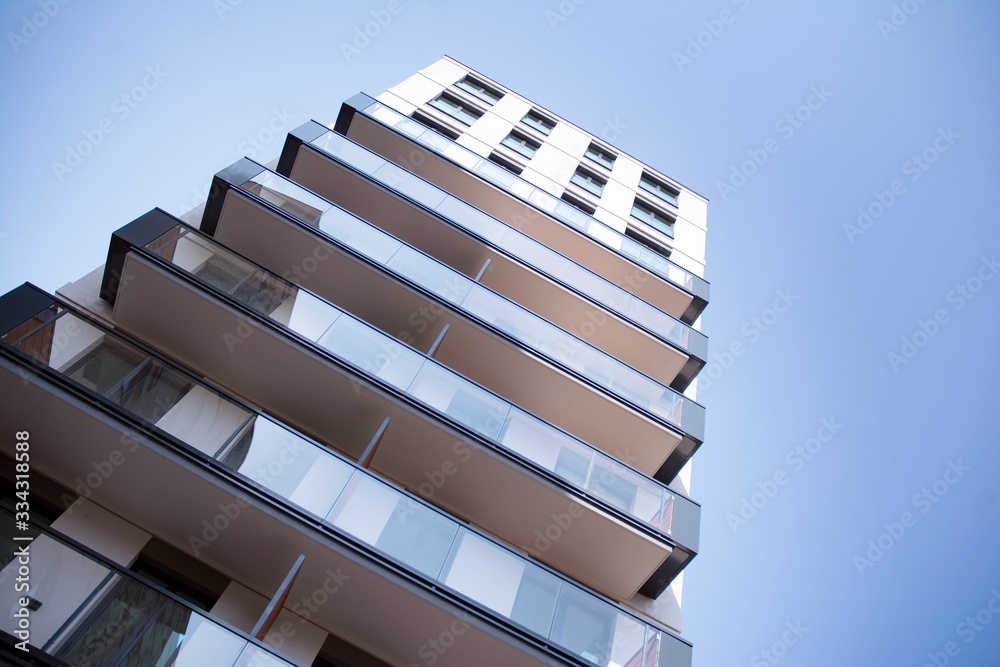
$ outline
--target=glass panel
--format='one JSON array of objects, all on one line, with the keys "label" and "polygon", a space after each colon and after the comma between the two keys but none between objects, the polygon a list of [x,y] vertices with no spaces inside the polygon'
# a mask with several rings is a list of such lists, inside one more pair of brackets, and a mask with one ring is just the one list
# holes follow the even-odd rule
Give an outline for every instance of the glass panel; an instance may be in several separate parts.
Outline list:
[{"label": "glass panel", "polygon": [[240,186],[298,219],[311,225],[316,226],[323,212],[330,207],[330,203],[302,187],[270,171],[265,170]]},{"label": "glass panel", "polygon": [[[221,626],[201,616],[192,616],[189,620],[182,645],[175,663],[164,667],[225,667],[232,665],[244,647],[253,645]],[[275,664],[287,667],[287,662],[279,661]]]},{"label": "glass panel", "polygon": [[547,636],[551,624],[561,583],[559,578],[537,566],[529,564],[525,570],[516,594],[510,618],[531,630],[543,636]]},{"label": "glass panel", "polygon": [[554,123],[542,117],[538,114],[532,111],[522,118],[522,122],[532,127],[542,133],[548,135],[554,126]]},{"label": "glass panel", "polygon": [[566,280],[578,289],[591,296],[599,302],[619,312],[623,312],[632,299],[628,292],[593,273],[574,263],[568,264],[566,274]]},{"label": "glass panel", "polygon": [[506,225],[469,204],[451,196],[445,198],[436,210],[459,225],[482,236],[492,242],[496,243],[503,239],[507,231]]},{"label": "glass panel", "polygon": [[617,614],[614,633],[610,648],[610,656],[609,667],[639,667],[646,664],[656,665],[655,658],[651,661],[648,657],[643,663],[643,652],[648,649],[651,653],[655,648],[656,635],[646,626],[623,614]]},{"label": "glass panel", "polygon": [[447,414],[460,423],[490,438],[496,439],[499,434],[510,405],[505,401],[468,381],[461,376],[443,367],[428,363],[420,371],[410,389],[411,394],[433,407]]},{"label": "glass panel", "polygon": [[537,267],[543,272],[558,279],[565,278],[569,273],[569,267],[574,265],[570,260],[540,243],[521,233],[512,232],[506,235],[501,245],[504,249],[518,257],[530,265]]},{"label": "glass panel", "polygon": [[582,188],[596,195],[600,196],[603,190],[604,185],[604,181],[591,174],[577,170],[571,178],[572,182]]},{"label": "glass panel", "polygon": [[[108,587],[113,578],[109,569],[43,534],[30,543],[31,566],[30,597],[43,605],[31,613],[30,644],[39,647],[44,646],[64,628],[72,629],[77,622],[80,608],[86,605]],[[0,629],[12,635],[19,621],[11,613],[20,607],[19,599],[25,594],[15,590],[13,583],[18,575],[19,561],[11,558],[0,573],[0,581],[8,583],[0,587],[0,609],[6,610],[0,618]],[[0,511],[5,547],[8,543],[21,546],[14,542],[14,516],[6,511]],[[27,532],[17,531],[17,535],[26,536]]]},{"label": "glass panel", "polygon": [[327,132],[310,143],[329,153],[340,157],[351,164],[362,172],[370,174],[387,162],[376,154],[361,147],[339,134],[332,132]]},{"label": "glass panel", "polygon": [[425,288],[441,296],[447,301],[460,304],[472,288],[473,282],[455,271],[435,260],[407,246],[403,246],[386,265]]},{"label": "glass panel", "polygon": [[468,106],[459,100],[448,95],[443,94],[429,102],[429,105],[437,109],[467,125],[471,125],[482,115],[479,111]]},{"label": "glass panel", "polygon": [[374,178],[403,194],[432,209],[442,202],[446,195],[442,190],[404,169],[392,163],[387,163],[371,174]]},{"label": "glass panel", "polygon": [[556,610],[551,638],[574,653],[598,665],[608,665],[614,640],[614,635],[617,615],[609,605],[602,604],[595,598],[572,586],[564,585]]},{"label": "glass panel", "polygon": [[543,327],[544,321],[530,312],[520,307],[508,300],[488,290],[477,285],[470,293],[462,304],[465,309],[487,322],[492,324],[502,331],[525,343],[530,346],[534,346]]},{"label": "glass panel", "polygon": [[[198,276],[214,287],[224,292],[228,293],[258,269],[255,265],[219,248],[212,242],[186,228],[180,226],[164,234],[162,238],[179,235],[176,240],[159,247],[154,253],[177,266]],[[159,238],[146,247],[153,248],[158,245]]]},{"label": "glass panel", "polygon": [[512,616],[519,588],[526,569],[529,565],[524,559],[472,532],[463,529],[447,566],[443,581],[449,587],[508,618]]},{"label": "glass panel", "polygon": [[[168,628],[186,621],[191,612],[185,608],[178,609],[177,605],[145,585],[129,578],[121,578],[112,592],[94,608],[80,624],[79,628],[52,654],[68,663],[72,664],[111,665],[112,659],[135,640],[143,639],[134,648],[142,650],[149,661],[140,664],[156,665],[163,652],[171,652],[176,648],[178,639]],[[166,614],[163,623],[157,623],[157,615]]]},{"label": "glass panel", "polygon": [[263,316],[269,316],[298,290],[288,282],[282,279],[259,270],[231,291],[232,296],[238,301]]},{"label": "glass panel", "polygon": [[454,85],[463,90],[492,105],[499,101],[502,94],[468,77],[465,77]]},{"label": "glass panel", "polygon": [[180,401],[195,384],[186,376],[156,360],[151,360],[138,372],[130,376],[115,390],[108,394],[110,398],[135,415],[151,423],[156,423]]},{"label": "glass panel", "polygon": [[[275,655],[257,646],[248,643],[246,647],[233,667],[286,667],[290,664],[276,657]],[[213,665],[221,663],[210,663]]]},{"label": "glass panel", "polygon": [[326,516],[354,470],[352,466],[273,421],[256,414],[253,419],[218,458],[221,463],[318,516]]},{"label": "glass panel", "polygon": [[414,378],[424,358],[418,353],[392,338],[348,316],[343,316],[338,319],[317,343],[341,358],[358,366],[367,372],[380,378],[401,389],[406,389]]},{"label": "glass panel", "polygon": [[282,305],[270,313],[270,318],[311,340],[316,341],[325,333],[332,323],[340,317],[341,313],[337,308],[305,291],[294,289],[294,298],[287,298]]},{"label": "glass panel", "polygon": [[335,239],[344,243],[377,262],[384,264],[402,246],[400,242],[380,230],[337,207],[333,207],[322,216],[320,223],[320,229]]},{"label": "glass panel", "polygon": [[100,344],[72,366],[64,371],[67,376],[99,394],[106,394],[113,389],[142,363],[147,359],[148,355],[113,337],[105,337]]},{"label": "glass panel", "polygon": [[654,195],[676,207],[678,204],[677,197],[677,193],[664,184],[660,183],[648,175],[643,175],[639,184],[640,188]]},{"label": "glass panel", "polygon": [[592,144],[588,148],[585,155],[588,158],[609,169],[612,169],[616,157],[613,153],[607,152],[600,148]]},{"label": "glass panel", "polygon": [[593,449],[534,416],[516,408],[511,411],[499,441],[509,448],[581,488],[585,488],[592,460],[595,453]]},{"label": "glass panel", "polygon": [[173,659],[185,638],[192,615],[192,610],[163,598],[162,607],[156,615],[150,619],[119,664],[123,667],[165,667],[173,664]]},{"label": "glass panel", "polygon": [[488,180],[503,187],[508,188],[517,180],[517,176],[488,160],[482,160],[473,167],[473,171],[483,176]]},{"label": "glass panel", "polygon": [[502,140],[501,144],[511,149],[527,158],[532,158],[539,146],[534,142],[529,141],[527,138],[511,133]]},{"label": "glass panel", "polygon": [[339,528],[433,578],[438,577],[458,528],[457,524],[443,515],[415,501],[396,490],[359,472],[351,480],[327,520]]}]

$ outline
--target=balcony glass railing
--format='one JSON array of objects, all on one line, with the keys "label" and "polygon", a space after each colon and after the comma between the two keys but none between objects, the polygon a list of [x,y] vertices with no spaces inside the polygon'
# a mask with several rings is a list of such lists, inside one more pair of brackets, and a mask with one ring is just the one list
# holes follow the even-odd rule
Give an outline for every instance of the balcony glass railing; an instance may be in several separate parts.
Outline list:
[{"label": "balcony glass railing", "polygon": [[661,483],[626,466],[614,458],[529,413],[421,353],[312,294],[242,258],[201,233],[181,224],[146,245],[147,249],[178,268],[202,280],[262,316],[312,342],[335,357],[383,381],[464,426],[518,454],[610,506],[669,536],[667,521],[676,496]]},{"label": "balcony glass railing", "polygon": [[[402,114],[381,102],[374,102],[359,112],[396,130],[453,162],[477,174],[494,185],[539,208],[567,225],[576,229],[616,252],[630,259],[652,273],[692,293],[699,294],[707,291],[707,283],[700,277],[681,267],[608,225],[477,154],[452,140]],[[622,219],[622,228],[628,223]]]},{"label": "balcony glass railing", "polygon": [[649,412],[703,440],[704,407],[530,311],[404,243],[373,225],[342,209],[274,172],[265,170],[238,186],[290,214],[335,240],[438,296],[443,300],[507,334],[543,355],[569,368],[630,404]]},{"label": "balcony glass railing", "polygon": [[[450,223],[474,234],[505,251],[539,272],[589,297],[616,313],[642,327],[663,340],[678,346],[703,360],[707,351],[707,338],[701,333],[619,286],[501,221],[339,134],[328,132],[314,139],[310,144],[435,212]],[[496,166],[487,160],[486,164]]]},{"label": "balcony glass railing", "polygon": [[[3,340],[63,376],[111,401],[126,412],[208,455],[217,464],[244,477],[271,494],[319,518],[327,526],[365,544],[430,579],[598,666],[656,665],[661,642],[682,642],[677,637],[650,625],[582,587],[472,529],[425,502],[402,491],[293,430],[241,404],[114,334],[56,306],[34,317],[41,324],[16,340]],[[206,661],[176,664],[233,665],[225,653]],[[240,658],[260,648],[240,643]],[[99,580],[105,573],[78,575],[81,581]],[[671,503],[664,518],[669,524],[674,507]],[[175,645],[194,631],[174,637]],[[154,660],[137,664],[165,664]]]},{"label": "balcony glass railing", "polygon": [[175,266],[197,277],[269,320],[299,335],[348,364],[391,385],[426,406],[445,414],[452,420],[518,454],[602,502],[663,533],[670,534],[664,523],[676,496],[661,483],[626,466],[614,458],[521,409],[502,398],[325,301],[243,259],[197,231],[180,224],[146,246],[149,250]]},{"label": "balcony glass railing", "polygon": [[[4,544],[27,545],[30,551],[30,589],[25,591],[12,585],[21,566],[13,552],[4,551],[0,556],[0,581],[9,582],[0,588],[0,608],[8,611],[0,619],[0,629],[14,636],[22,627],[14,613],[23,606],[19,598],[27,595],[32,601],[28,614],[30,627],[28,644],[70,665],[90,665],[108,667],[150,666],[217,667],[289,667],[293,664],[193,607],[161,592],[133,574],[99,559],[50,532],[31,526],[31,530],[14,532],[14,518],[8,511],[0,510]],[[14,541],[32,536],[31,541]]]}]

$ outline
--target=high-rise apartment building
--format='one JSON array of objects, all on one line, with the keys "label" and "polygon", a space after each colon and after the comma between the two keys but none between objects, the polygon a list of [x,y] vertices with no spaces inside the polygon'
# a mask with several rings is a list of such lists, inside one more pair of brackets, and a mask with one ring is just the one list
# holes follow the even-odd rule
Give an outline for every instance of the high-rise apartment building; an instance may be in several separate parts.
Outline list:
[{"label": "high-rise apartment building", "polygon": [[689,667],[692,647],[681,636],[681,572],[698,551],[700,507],[688,498],[689,460],[704,438],[704,410],[693,395],[708,343],[697,324],[709,296],[704,274],[706,200],[676,181],[456,61],[444,58],[376,98],[359,94],[345,103],[332,127],[310,122],[290,132],[276,165],[241,160],[216,174],[206,205],[178,219],[156,208],[114,233],[105,264],[51,295],[27,284],[0,297],[3,485],[0,602],[4,658],[12,664],[185,666],[280,665],[501,667],[540,665]]}]

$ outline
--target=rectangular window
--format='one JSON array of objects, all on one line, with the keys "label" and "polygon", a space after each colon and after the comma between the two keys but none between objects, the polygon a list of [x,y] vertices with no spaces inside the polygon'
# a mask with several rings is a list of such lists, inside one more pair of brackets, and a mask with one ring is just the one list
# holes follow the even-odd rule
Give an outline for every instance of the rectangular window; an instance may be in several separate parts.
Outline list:
[{"label": "rectangular window", "polygon": [[466,125],[471,125],[482,116],[482,112],[476,109],[455,97],[447,93],[443,93],[431,101],[429,105],[445,113]]},{"label": "rectangular window", "polygon": [[661,181],[646,173],[644,173],[639,183],[639,187],[673,206],[678,206],[677,198],[679,194],[677,190],[667,185]]},{"label": "rectangular window", "polygon": [[549,134],[555,126],[555,122],[544,117],[536,111],[532,110],[522,118],[521,122],[545,135]]},{"label": "rectangular window", "polygon": [[489,160],[514,174],[519,175],[523,172],[523,167],[495,151],[489,156]]},{"label": "rectangular window", "polygon": [[503,95],[503,93],[481,82],[470,76],[466,76],[455,84],[456,87],[471,94],[490,105],[494,105]]},{"label": "rectangular window", "polygon": [[586,152],[585,157],[608,169],[612,168],[617,155],[610,151],[602,148],[593,143],[591,143]]},{"label": "rectangular window", "polygon": [[457,139],[462,135],[448,126],[427,114],[417,109],[411,116],[412,119],[453,140]]},{"label": "rectangular window", "polygon": [[586,202],[581,198],[573,195],[569,192],[564,192],[561,197],[561,199],[575,208],[589,215],[593,215],[597,210],[593,206]]},{"label": "rectangular window", "polygon": [[647,224],[670,237],[673,238],[674,234],[673,229],[674,219],[661,211],[642,201],[637,198],[634,202],[631,213],[631,216]]},{"label": "rectangular window", "polygon": [[597,196],[601,196],[606,180],[597,175],[579,167],[571,178],[572,183]]},{"label": "rectangular window", "polygon": [[516,152],[529,159],[531,159],[540,146],[539,143],[517,132],[512,132],[500,143],[504,146]]}]

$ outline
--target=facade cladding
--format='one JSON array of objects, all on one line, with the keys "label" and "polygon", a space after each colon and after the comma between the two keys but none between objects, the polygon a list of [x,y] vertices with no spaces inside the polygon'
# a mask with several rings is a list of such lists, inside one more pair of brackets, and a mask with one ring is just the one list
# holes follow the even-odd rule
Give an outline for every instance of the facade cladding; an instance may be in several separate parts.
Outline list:
[{"label": "facade cladding", "polygon": [[241,160],[216,174],[207,204],[178,219],[156,208],[114,233],[105,265],[50,295],[27,283],[0,298],[0,382],[3,392],[3,464],[2,661],[20,665],[187,665],[450,666],[572,665],[690,667],[692,646],[681,637],[681,573],[698,551],[700,506],[688,498],[690,459],[704,438],[704,410],[694,394],[708,343],[697,327],[709,293],[703,278],[706,200],[617,148],[446,57],[379,96],[349,99],[331,127],[309,122],[290,133],[276,165]]}]

